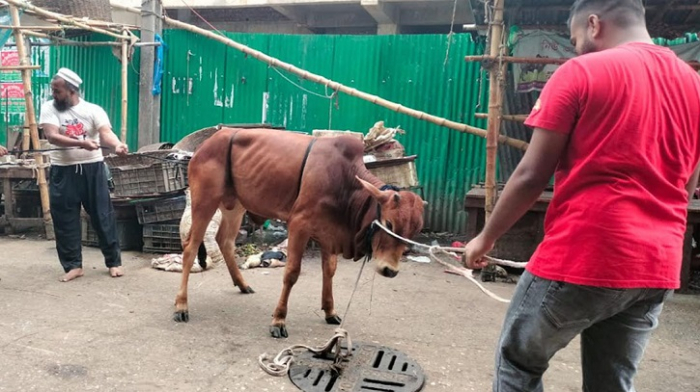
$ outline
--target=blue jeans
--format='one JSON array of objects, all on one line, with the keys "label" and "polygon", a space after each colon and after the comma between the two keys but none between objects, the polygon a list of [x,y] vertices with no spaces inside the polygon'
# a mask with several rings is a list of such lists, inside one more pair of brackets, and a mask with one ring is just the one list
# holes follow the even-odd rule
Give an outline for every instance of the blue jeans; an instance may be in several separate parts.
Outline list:
[{"label": "blue jeans", "polygon": [[493,385],[493,392],[510,392],[543,391],[542,376],[547,369],[550,359],[561,349],[567,346],[577,335],[581,334],[581,354],[584,392],[634,392],[633,379],[651,334],[656,327],[665,300],[673,290],[653,289],[611,289],[576,285],[539,278],[526,271],[520,279],[506,316],[496,355],[496,370]]}]

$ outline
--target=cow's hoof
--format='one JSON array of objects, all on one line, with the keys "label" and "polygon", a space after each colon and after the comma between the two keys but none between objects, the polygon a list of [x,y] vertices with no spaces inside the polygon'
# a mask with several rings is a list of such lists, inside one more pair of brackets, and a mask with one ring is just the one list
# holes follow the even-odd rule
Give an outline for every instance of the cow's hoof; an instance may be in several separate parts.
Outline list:
[{"label": "cow's hoof", "polygon": [[327,324],[336,325],[340,325],[342,320],[338,315],[334,315],[329,317],[328,318],[327,316],[325,320]]},{"label": "cow's hoof", "polygon": [[287,338],[288,334],[285,326],[276,326],[272,325],[274,326],[270,326],[270,333],[273,338]]},{"label": "cow's hoof", "polygon": [[251,288],[253,287],[248,286],[244,288],[240,288],[241,293],[246,294],[252,294],[256,292]]},{"label": "cow's hoof", "polygon": [[176,322],[188,322],[189,320],[189,315],[188,311],[176,311],[173,316],[173,320]]}]

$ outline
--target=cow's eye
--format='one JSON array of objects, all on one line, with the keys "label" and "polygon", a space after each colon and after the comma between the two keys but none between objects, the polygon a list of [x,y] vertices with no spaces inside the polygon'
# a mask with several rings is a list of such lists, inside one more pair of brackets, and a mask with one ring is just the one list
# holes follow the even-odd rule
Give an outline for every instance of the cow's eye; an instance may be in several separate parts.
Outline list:
[{"label": "cow's eye", "polygon": [[391,231],[393,231],[393,225],[390,221],[386,221],[386,227]]}]

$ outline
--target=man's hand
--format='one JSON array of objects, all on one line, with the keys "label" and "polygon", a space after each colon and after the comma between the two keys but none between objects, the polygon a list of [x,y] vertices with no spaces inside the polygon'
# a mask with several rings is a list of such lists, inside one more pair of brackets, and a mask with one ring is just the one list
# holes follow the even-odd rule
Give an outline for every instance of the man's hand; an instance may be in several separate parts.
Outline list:
[{"label": "man's hand", "polygon": [[8,150],[2,146],[0,146],[0,157],[5,155],[8,154]]},{"label": "man's hand", "polygon": [[487,253],[493,249],[495,243],[489,243],[480,235],[471,240],[465,247],[465,250],[462,261],[467,269],[481,269],[488,266],[488,261],[483,258]]},{"label": "man's hand", "polygon": [[122,143],[120,143],[115,149],[116,154],[122,156],[127,155],[129,151],[128,152],[128,147],[126,144]]},{"label": "man's hand", "polygon": [[88,140],[86,139],[81,142],[80,146],[81,148],[89,151],[93,151],[99,149],[100,147],[98,143],[92,140]]}]

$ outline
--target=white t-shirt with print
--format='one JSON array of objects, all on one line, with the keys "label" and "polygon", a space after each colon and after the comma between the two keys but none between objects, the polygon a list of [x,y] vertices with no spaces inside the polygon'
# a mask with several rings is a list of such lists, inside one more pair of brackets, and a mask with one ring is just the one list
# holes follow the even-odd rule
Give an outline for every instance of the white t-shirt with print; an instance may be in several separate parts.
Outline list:
[{"label": "white t-shirt with print", "polygon": [[[53,104],[53,100],[45,102],[41,107],[40,124],[48,124],[58,126],[60,134],[80,140],[92,140],[100,144],[100,138],[98,130],[103,126],[107,126],[111,128],[111,124],[105,111],[99,106],[80,99],[78,104],[62,112],[58,111]],[[93,163],[103,161],[103,155],[101,149],[90,151],[80,148],[69,148],[71,149],[50,152],[51,165],[60,166]],[[51,146],[55,148],[60,146]]]}]

